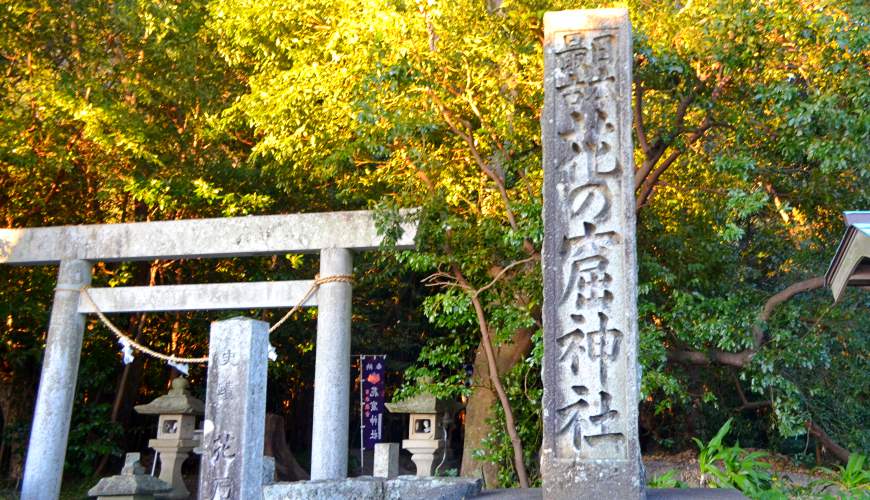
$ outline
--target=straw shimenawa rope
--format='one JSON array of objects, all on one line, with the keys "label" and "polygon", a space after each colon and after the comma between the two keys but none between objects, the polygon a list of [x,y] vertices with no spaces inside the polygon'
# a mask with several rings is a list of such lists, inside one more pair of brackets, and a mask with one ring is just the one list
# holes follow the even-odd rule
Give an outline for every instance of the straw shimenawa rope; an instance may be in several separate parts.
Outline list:
[{"label": "straw shimenawa rope", "polygon": [[[108,319],[95,303],[88,291],[88,287],[80,288],[82,296],[86,299],[100,319],[115,335],[121,342],[152,357],[172,363],[192,364],[197,363],[208,363],[209,357],[189,358],[179,357],[172,355],[167,355],[153,350],[137,342],[123,332]],[[337,282],[344,282],[353,283],[353,275],[335,275],[322,278],[316,275],[312,285],[297,305],[290,310],[268,330],[270,334],[278,328],[307,302],[322,284]]]}]

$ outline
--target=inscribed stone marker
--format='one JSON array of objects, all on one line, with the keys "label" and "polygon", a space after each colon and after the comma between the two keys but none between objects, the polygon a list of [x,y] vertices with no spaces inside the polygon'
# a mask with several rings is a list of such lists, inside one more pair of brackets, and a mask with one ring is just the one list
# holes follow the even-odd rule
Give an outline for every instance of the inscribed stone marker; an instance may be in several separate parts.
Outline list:
[{"label": "inscribed stone marker", "polygon": [[262,494],[267,362],[268,364],[268,323],[240,317],[223,321],[213,322],[211,326],[205,418],[202,441],[203,452],[199,486],[199,499],[228,498],[260,498]]},{"label": "inscribed stone marker", "polygon": [[374,449],[373,476],[391,479],[398,477],[399,471],[399,443],[376,443]]},{"label": "inscribed stone marker", "polygon": [[545,234],[543,258],[544,288],[544,438],[542,469],[545,498],[595,498],[598,494],[614,498],[642,498],[644,494],[637,425],[638,395],[635,210],[631,132],[631,31],[626,9],[600,9],[594,10],[550,12],[545,15],[545,103],[542,117],[544,176],[544,212]]}]

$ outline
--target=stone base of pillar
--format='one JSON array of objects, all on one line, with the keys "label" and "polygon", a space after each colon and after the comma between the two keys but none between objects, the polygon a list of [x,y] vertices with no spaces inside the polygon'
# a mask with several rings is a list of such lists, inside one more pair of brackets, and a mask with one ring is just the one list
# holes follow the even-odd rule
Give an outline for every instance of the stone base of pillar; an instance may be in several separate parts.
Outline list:
[{"label": "stone base of pillar", "polygon": [[644,499],[645,476],[641,461],[617,460],[583,461],[556,461],[545,449],[540,467],[548,472],[547,479],[543,486],[544,498],[556,500],[578,498],[578,491],[582,491],[583,498]]}]

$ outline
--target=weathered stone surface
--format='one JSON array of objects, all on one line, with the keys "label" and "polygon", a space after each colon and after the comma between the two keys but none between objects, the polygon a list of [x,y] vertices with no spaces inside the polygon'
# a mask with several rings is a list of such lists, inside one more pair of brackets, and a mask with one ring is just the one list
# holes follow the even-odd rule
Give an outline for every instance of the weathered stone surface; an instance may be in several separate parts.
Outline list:
[{"label": "weathered stone surface", "polygon": [[92,488],[88,491],[88,495],[103,498],[119,498],[141,496],[145,498],[150,498],[157,493],[167,492],[172,489],[171,485],[152,476],[144,473],[144,469],[139,465],[140,453],[127,453],[124,468],[119,475],[103,478]]},{"label": "weathered stone surface", "polygon": [[189,383],[185,377],[177,377],[172,381],[170,391],[165,395],[161,396],[146,404],[134,406],[134,410],[139,414],[150,415],[169,414],[192,415],[204,415],[204,405],[202,401],[190,395],[187,389]]},{"label": "weathered stone surface", "polygon": [[109,497],[118,497],[130,495],[147,495],[152,496],[158,493],[170,491],[172,486],[157,478],[147,474],[138,474],[136,475],[117,475],[101,479],[96,486],[88,490],[88,495],[104,498]]},{"label": "weathered stone surface", "polygon": [[436,453],[444,446],[445,441],[438,439],[406,439],[402,441],[402,448],[408,451],[412,454],[411,459],[416,467],[416,477],[427,477],[432,476],[433,467]]},{"label": "weathered stone surface", "polygon": [[[292,281],[206,284],[191,285],[135,286],[108,288],[92,288],[87,291],[101,312],[107,313],[173,311],[284,308],[291,308],[298,304],[313,284],[313,280]],[[79,305],[79,313],[94,313],[95,309],[91,303],[83,299]],[[317,297],[315,293],[305,301],[303,307],[312,307],[317,305]]]},{"label": "weathered stone surface", "polygon": [[[312,252],[325,248],[337,247],[358,250],[370,250],[378,248],[384,238],[377,231],[373,215],[369,210],[339,212],[254,216],[227,218],[162,221],[118,224],[66,226],[20,229],[0,229],[0,263],[21,264],[49,264],[68,259],[98,260],[105,261],[246,256]],[[412,249],[417,227],[413,224],[403,224],[404,233],[396,243],[395,248]]]},{"label": "weathered stone surface", "polygon": [[[28,450],[21,497],[28,500],[57,497],[59,491],[81,345],[84,318],[79,311],[80,288],[90,283],[90,261],[127,261],[182,258],[235,257],[305,252],[336,248],[363,250],[379,248],[385,239],[378,233],[372,211],[356,211],[138,223],[17,229],[0,229],[0,264],[42,264],[61,263],[60,279],[51,318],[43,369]],[[105,311],[143,311],[134,304],[140,300],[148,303],[144,310],[178,310],[180,304],[189,309],[207,309],[214,305],[229,307],[263,307],[274,302],[276,307],[297,303],[296,298],[274,297],[272,287],[259,297],[222,297],[247,293],[247,284],[240,287],[232,284],[214,287],[193,285],[189,292],[199,297],[177,297],[176,289],[141,292],[146,294],[166,294],[152,299],[139,297],[139,291],[95,291],[97,304],[102,305],[102,294],[108,294],[120,302],[114,309],[106,304]],[[402,224],[403,234],[394,244],[394,248],[409,249],[414,247],[416,223]],[[88,270],[78,281],[65,278],[67,270],[83,266]],[[346,461],[347,451],[343,450],[328,459],[330,464]],[[330,284],[323,289],[341,290],[341,284]],[[331,474],[337,471],[344,475],[337,467],[330,466]],[[404,216],[412,215],[412,210],[402,210]],[[347,389],[338,389],[339,395],[346,394]],[[332,416],[342,417],[341,410]],[[349,427],[345,421],[343,435]],[[349,358],[341,368],[349,366]]]},{"label": "weathered stone surface", "polygon": [[322,480],[304,481],[289,483],[276,483],[263,488],[263,500],[328,500],[341,499],[364,500],[381,500],[384,496],[384,483],[380,478],[359,477],[350,479],[334,480]]},{"label": "weathered stone surface", "polygon": [[462,408],[462,404],[451,400],[438,399],[434,395],[427,393],[421,393],[401,401],[386,403],[385,405],[388,410],[393,413],[430,413],[439,415],[448,412],[452,414]]},{"label": "weathered stone surface", "polygon": [[476,498],[480,498],[490,500],[542,500],[542,490],[539,488],[529,488],[527,489],[496,489],[484,490]]},{"label": "weathered stone surface", "polygon": [[201,461],[199,499],[227,498],[252,499],[260,497],[262,487],[266,392],[266,378],[268,358],[268,323],[240,317],[228,320],[213,322],[211,327],[205,416],[202,439],[203,455]]},{"label": "weathered stone surface", "polygon": [[197,442],[190,440],[177,440],[150,439],[148,445],[159,454],[160,468],[159,479],[165,482],[171,486],[171,491],[159,495],[160,498],[167,499],[187,499],[190,495],[182,474],[182,465]]},{"label": "weathered stone surface", "polygon": [[543,259],[544,289],[544,441],[541,453],[544,498],[607,497],[625,499],[643,497],[643,472],[640,460],[637,423],[639,369],[637,361],[637,279],[631,124],[631,31],[626,9],[595,10],[550,12],[545,15],[545,102],[542,117],[544,176],[544,217],[545,229]]},{"label": "weathered stone surface", "polygon": [[476,497],[480,492],[482,487],[482,480],[473,478],[453,477],[431,477],[423,478],[415,476],[401,476],[395,479],[385,482],[384,499],[393,500],[457,500]]},{"label": "weathered stone surface", "polygon": [[263,476],[262,483],[265,487],[265,485],[273,484],[275,481],[276,463],[274,457],[264,456],[263,459]]},{"label": "weathered stone surface", "polygon": [[401,476],[398,478],[386,481],[381,478],[362,477],[340,480],[305,481],[290,483],[278,483],[264,487],[263,494],[265,500],[325,500],[342,499],[365,500],[459,500],[474,497],[481,492],[482,481],[468,478],[419,478],[415,476]]},{"label": "weathered stone surface", "polygon": [[[747,498],[738,491],[733,489],[718,489],[689,488],[685,489],[646,489],[647,500],[740,500]],[[500,489],[483,491],[477,498],[489,500],[540,500],[542,496],[542,489]],[[584,495],[576,498],[585,498]]]},{"label": "weathered stone surface", "polygon": [[398,476],[399,472],[399,443],[376,443],[374,449],[373,476],[388,479],[392,479]]},{"label": "weathered stone surface", "polygon": [[[319,307],[317,321],[314,398],[311,453],[311,480],[340,479],[347,477],[350,399],[351,298],[352,288],[349,282],[331,282],[322,284],[318,291]],[[345,248],[326,248],[321,251],[320,276],[350,275],[353,271],[352,254]]]},{"label": "weathered stone surface", "polygon": [[58,497],[65,456],[84,329],[84,315],[77,313],[79,298],[78,289],[89,284],[91,280],[91,263],[80,260],[62,261],[58,272],[58,282],[52,307],[40,380],[23,478],[21,500],[40,500]]}]

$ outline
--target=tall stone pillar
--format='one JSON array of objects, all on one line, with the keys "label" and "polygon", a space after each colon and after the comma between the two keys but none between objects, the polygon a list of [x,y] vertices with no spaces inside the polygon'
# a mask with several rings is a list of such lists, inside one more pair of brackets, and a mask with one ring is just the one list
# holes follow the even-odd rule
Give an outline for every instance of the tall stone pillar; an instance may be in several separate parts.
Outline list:
[{"label": "tall stone pillar", "polygon": [[544,177],[544,216],[545,230],[543,260],[544,286],[544,437],[542,460],[544,498],[644,498],[644,482],[638,438],[639,369],[638,365],[636,232],[631,129],[631,35],[629,17],[625,8],[550,12],[544,16],[545,102],[542,117]]},{"label": "tall stone pillar", "polygon": [[83,260],[65,260],[60,263],[57,286],[52,307],[41,374],[24,471],[21,500],[41,500],[55,498],[59,496],[82,344],[85,321],[85,315],[78,313],[80,288],[91,283],[91,264]]},{"label": "tall stone pillar", "polygon": [[[323,283],[317,291],[318,308],[315,369],[315,383],[312,432],[311,480],[347,478],[350,397],[351,297],[352,285],[347,282]],[[348,249],[328,248],[321,251],[320,276],[324,278],[331,276],[352,274],[352,254]]]},{"label": "tall stone pillar", "polygon": [[269,334],[269,325],[264,322],[242,317],[212,323],[209,344],[209,357],[205,415],[202,440],[203,455],[201,460],[198,496],[199,500],[226,499],[258,499],[262,497],[264,437]]}]

